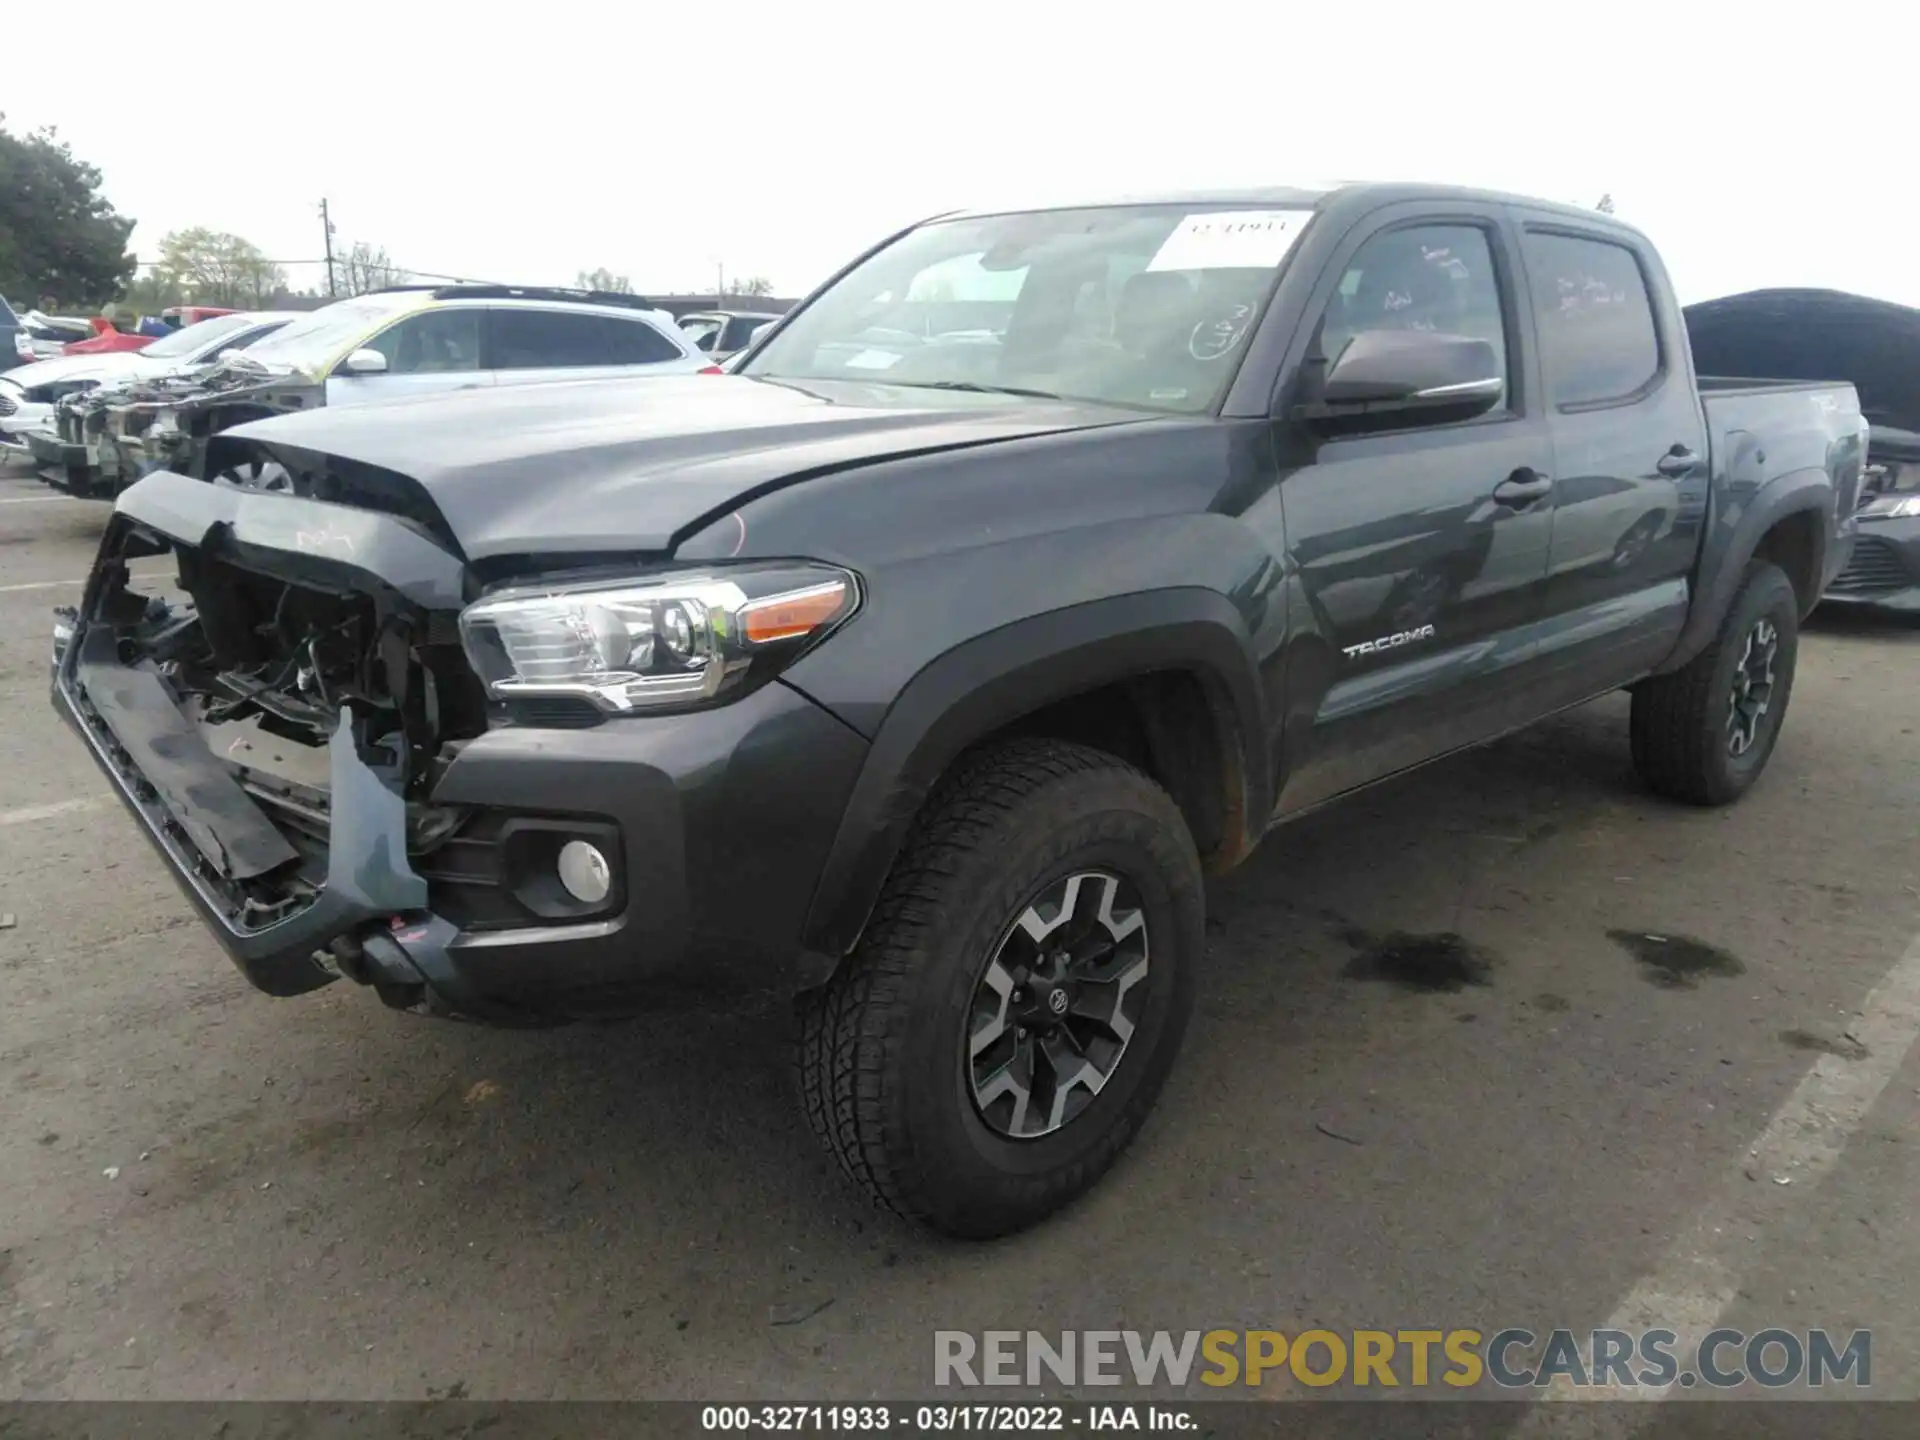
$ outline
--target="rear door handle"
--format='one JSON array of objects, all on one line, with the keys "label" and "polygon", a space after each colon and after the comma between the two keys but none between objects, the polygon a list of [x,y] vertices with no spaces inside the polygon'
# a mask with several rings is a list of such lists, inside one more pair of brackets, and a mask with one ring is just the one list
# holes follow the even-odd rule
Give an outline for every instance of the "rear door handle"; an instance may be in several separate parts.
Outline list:
[{"label": "rear door handle", "polygon": [[1699,465],[1699,457],[1692,450],[1681,444],[1677,444],[1656,462],[1656,469],[1663,477],[1678,478],[1691,474]]},{"label": "rear door handle", "polygon": [[1553,487],[1551,478],[1524,466],[1493,490],[1493,499],[1499,504],[1521,509],[1547,496]]}]

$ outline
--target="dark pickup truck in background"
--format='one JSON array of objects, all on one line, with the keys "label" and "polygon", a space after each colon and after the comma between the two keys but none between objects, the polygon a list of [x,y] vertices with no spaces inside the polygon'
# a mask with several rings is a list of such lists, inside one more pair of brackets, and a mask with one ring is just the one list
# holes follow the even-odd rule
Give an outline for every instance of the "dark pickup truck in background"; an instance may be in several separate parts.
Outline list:
[{"label": "dark pickup truck in background", "polygon": [[[508,1023],[616,1013],[741,986],[789,986],[799,998],[804,1108],[825,1146],[874,1197],[939,1230],[983,1237],[1025,1226],[1091,1186],[1133,1136],[1176,1056],[1204,958],[1202,874],[1238,865],[1270,827],[1327,800],[1618,688],[1632,688],[1632,759],[1655,791],[1694,804],[1730,802],[1758,777],[1781,732],[1800,626],[1850,546],[1868,431],[1850,385],[1696,381],[1680,311],[1647,240],[1608,216],[1472,190],[1363,186],[1222,193],[1082,208],[941,216],[876,246],[777,324],[727,377],[591,382],[273,418],[216,436],[216,475],[260,459],[290,477],[279,494],[156,472],[121,495],[81,608],[56,636],[55,697],[233,960],[261,989],[288,996],[349,976],[396,1005]],[[1004,323],[931,336],[901,320],[928,293],[997,310]],[[170,552],[187,604],[129,564]]]}]

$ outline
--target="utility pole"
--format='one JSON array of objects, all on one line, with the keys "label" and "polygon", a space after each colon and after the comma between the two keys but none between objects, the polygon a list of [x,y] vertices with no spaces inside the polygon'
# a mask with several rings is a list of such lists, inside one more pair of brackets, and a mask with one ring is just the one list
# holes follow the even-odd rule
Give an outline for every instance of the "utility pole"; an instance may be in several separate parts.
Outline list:
[{"label": "utility pole", "polygon": [[723,307],[725,303],[724,278],[724,265],[722,261],[716,260],[717,273],[716,290],[716,309]]},{"label": "utility pole", "polygon": [[333,257],[332,242],[334,228],[330,220],[327,200],[323,197],[319,206],[319,212],[323,222],[324,241],[327,273],[327,292],[330,299],[336,296],[334,261]]}]

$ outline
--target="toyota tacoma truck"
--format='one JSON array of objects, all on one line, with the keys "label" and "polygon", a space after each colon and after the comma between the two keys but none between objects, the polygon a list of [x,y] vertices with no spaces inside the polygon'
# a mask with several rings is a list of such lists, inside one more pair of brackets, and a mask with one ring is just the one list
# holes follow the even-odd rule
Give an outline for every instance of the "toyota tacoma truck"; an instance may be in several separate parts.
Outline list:
[{"label": "toyota tacoma truck", "polygon": [[56,628],[54,698],[230,958],[264,992],[289,997],[346,977],[397,1007],[512,1024],[606,1015],[778,986],[796,996],[803,1108],[828,1151],[875,1198],[935,1230],[983,1238],[1026,1226],[1090,1187],[1135,1134],[1172,1065],[1202,977],[1206,875],[1239,865],[1269,829],[1337,797],[1616,689],[1631,690],[1631,756],[1653,791],[1697,806],[1732,802],[1761,776],[1789,707],[1800,623],[1848,554],[1867,431],[1850,385],[1699,380],[1667,274],[1645,238],[1607,215],[1470,190],[1375,186],[1239,191],[1068,208],[949,214],[899,232],[836,274],[720,378],[584,381],[265,419],[213,436],[208,475],[275,469],[275,491],[157,471],[120,495],[80,608]]}]

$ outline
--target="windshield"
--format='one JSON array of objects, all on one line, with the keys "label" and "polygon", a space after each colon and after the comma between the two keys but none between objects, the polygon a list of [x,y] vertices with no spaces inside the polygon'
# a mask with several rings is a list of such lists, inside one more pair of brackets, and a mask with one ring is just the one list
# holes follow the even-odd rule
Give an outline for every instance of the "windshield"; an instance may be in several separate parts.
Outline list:
[{"label": "windshield", "polygon": [[193,357],[215,344],[224,336],[234,335],[251,327],[254,322],[244,315],[230,315],[211,318],[183,328],[156,340],[143,351],[148,357],[161,359]]},{"label": "windshield", "polygon": [[1217,403],[1238,364],[1239,352],[1287,254],[1312,215],[1308,210],[1125,206],[965,218],[922,225],[857,266],[766,341],[740,371],[769,378],[856,380],[938,388],[1025,391],[1182,413],[1202,413]]},{"label": "windshield", "polygon": [[419,305],[418,294],[384,294],[336,302],[293,321],[274,334],[247,348],[246,357],[272,367],[285,366],[313,372],[327,366],[384,321]]}]

